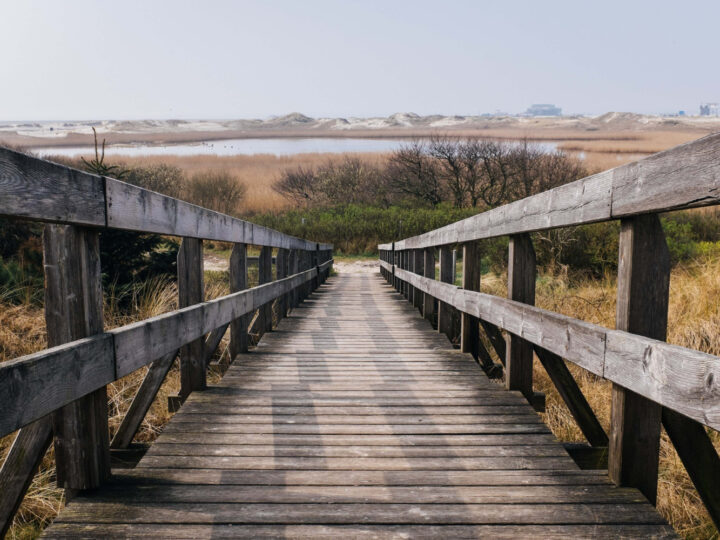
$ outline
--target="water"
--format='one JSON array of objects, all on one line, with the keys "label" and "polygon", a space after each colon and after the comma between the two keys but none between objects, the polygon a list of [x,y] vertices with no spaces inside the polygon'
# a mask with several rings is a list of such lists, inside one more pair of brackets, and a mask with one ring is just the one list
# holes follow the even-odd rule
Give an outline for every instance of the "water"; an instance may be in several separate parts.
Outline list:
[{"label": "water", "polygon": [[[268,154],[280,156],[309,153],[355,153],[392,152],[409,141],[399,139],[324,138],[323,138],[249,138],[175,144],[155,145],[150,144],[110,145],[106,147],[106,155],[142,156],[149,155],[215,155],[222,156]],[[33,148],[33,151],[42,156],[57,155],[72,157],[92,154],[95,149],[91,146],[75,146],[71,147],[43,147]]]}]

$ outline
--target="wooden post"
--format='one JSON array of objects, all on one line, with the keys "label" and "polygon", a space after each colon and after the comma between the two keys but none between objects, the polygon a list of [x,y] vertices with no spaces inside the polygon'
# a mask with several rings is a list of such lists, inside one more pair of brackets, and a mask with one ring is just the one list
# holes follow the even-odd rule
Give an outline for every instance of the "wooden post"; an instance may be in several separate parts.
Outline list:
[{"label": "wooden post", "polygon": [[[529,234],[518,234],[510,237],[509,250],[508,277],[508,298],[528,304],[534,304],[535,296],[536,262],[535,254]],[[506,356],[506,387],[510,390],[520,390],[531,403],[533,399],[532,377],[533,361],[533,349],[532,344],[513,334],[509,334],[507,339]]]},{"label": "wooden post", "polygon": [[[258,275],[259,285],[272,282],[272,247],[262,245],[258,261]],[[272,331],[272,305],[269,303],[259,307],[259,320],[258,328],[261,333]]]},{"label": "wooden post", "polygon": [[[453,337],[452,332],[453,307],[438,300],[438,331],[445,334],[452,342]],[[452,249],[448,246],[443,246],[439,248],[440,256],[440,282],[452,283],[453,279],[452,262],[453,264]]]},{"label": "wooden post", "polygon": [[[278,280],[282,279],[288,276],[288,258],[289,254],[287,249],[279,248],[276,259],[276,275]],[[287,310],[286,295],[283,295],[276,300],[276,310],[278,321],[286,316]]]},{"label": "wooden post", "polygon": [[[408,254],[408,250],[403,250],[401,256],[401,260],[402,268],[407,271],[408,269],[408,265],[409,259]],[[407,282],[403,282],[403,294],[407,300],[409,298],[409,285]]]},{"label": "wooden post", "polygon": [[[229,269],[230,293],[242,291],[248,288],[247,254],[247,245],[242,243],[234,243],[230,258]],[[230,351],[231,363],[237,355],[248,351],[249,341],[248,331],[249,319],[249,315],[244,315],[231,322],[230,330]]]},{"label": "wooden post", "polygon": [[[47,225],[44,234],[45,300],[45,314],[49,347],[55,346],[103,332],[103,304],[99,250],[99,234],[95,231],[72,226]],[[53,415],[54,442],[57,470],[57,484],[70,492],[98,487],[110,477],[109,433],[108,428],[106,388],[102,387],[58,410]]]},{"label": "wooden post", "polygon": [[[481,275],[480,256],[477,242],[470,242],[463,245],[463,254],[462,285],[464,290],[480,291],[480,281]],[[461,317],[461,351],[471,353],[476,360],[478,359],[478,347],[480,343],[479,336],[479,321],[476,317],[463,313]]]},{"label": "wooden post", "polygon": [[[435,257],[434,248],[426,248],[424,251],[424,262],[423,266],[424,272],[424,277],[435,279]],[[435,298],[431,295],[424,292],[423,299],[423,316],[432,323],[434,320],[435,309],[434,304]]]},{"label": "wooden post", "polygon": [[[407,264],[407,269],[411,272],[416,273],[415,266],[416,261],[414,255],[414,250],[406,250]],[[414,303],[415,291],[415,287],[409,284],[408,289],[407,300],[412,304]]]},{"label": "wooden post", "polygon": [[[203,243],[201,239],[189,238],[183,238],[177,259],[179,307],[184,308],[204,301]],[[206,388],[206,367],[204,361],[204,339],[200,338],[180,348],[180,364],[181,386],[179,394],[180,401],[184,401],[193,390],[202,390]]]},{"label": "wooden post", "polygon": [[[625,331],[661,340],[666,339],[670,267],[669,253],[660,221],[657,215],[641,215],[621,221],[618,273],[616,328]],[[609,475],[617,485],[637,487],[654,505],[657,497],[657,483],[661,414],[661,406],[617,385],[613,384],[609,457]]]},{"label": "wooden post", "polygon": [[[424,276],[424,253],[422,249],[412,249],[412,255],[414,259],[414,272],[419,275]],[[413,305],[417,308],[422,312],[423,308],[423,298],[424,296],[422,290],[416,289],[414,291]]]},{"label": "wooden post", "polygon": [[[297,274],[299,271],[299,261],[298,250],[292,248],[289,255],[289,270],[291,275]],[[298,289],[296,288],[288,294],[289,304],[289,308],[295,308],[298,304]]]}]

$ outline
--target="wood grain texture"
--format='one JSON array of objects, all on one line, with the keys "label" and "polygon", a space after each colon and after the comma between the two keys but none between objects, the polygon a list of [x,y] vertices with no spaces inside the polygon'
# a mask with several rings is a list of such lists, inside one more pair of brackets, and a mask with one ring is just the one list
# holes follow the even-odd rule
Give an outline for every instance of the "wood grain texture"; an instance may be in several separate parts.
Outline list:
[{"label": "wood grain texture", "polygon": [[140,426],[165,379],[179,351],[175,351],[154,361],[148,370],[115,435],[109,446],[114,449],[124,449],[129,447]]},{"label": "wood grain texture", "polygon": [[[619,247],[616,326],[620,330],[664,341],[666,336],[670,272],[670,257],[661,223],[657,215],[646,215],[622,220]],[[612,389],[611,428],[609,450],[609,475],[617,485],[638,487],[654,505],[656,500],[661,420],[661,407],[656,401],[627,389],[628,381],[632,380],[631,374],[623,371],[626,366],[632,368],[638,365],[633,360],[627,361],[611,351],[617,351],[618,336],[608,335],[606,359],[615,360],[606,364],[605,375],[618,383]],[[644,348],[642,381],[653,378],[647,376],[648,350]],[[633,348],[627,344],[620,347],[622,352],[629,352]],[[652,369],[657,375],[661,370]]]},{"label": "wood grain texture", "polygon": [[[449,246],[444,246],[439,249],[439,280],[446,283],[453,283],[454,274],[452,265],[453,263],[452,251]],[[452,341],[454,337],[452,334],[453,330],[452,321],[454,308],[450,305],[438,302],[438,332],[443,333]]]},{"label": "wood grain texture", "polygon": [[[53,346],[102,333],[103,329],[103,300],[98,231],[65,225],[46,225],[43,234],[43,262],[45,274],[45,318],[49,345]],[[95,488],[105,482],[110,476],[109,436],[106,389],[103,385],[56,410],[53,415],[54,446],[58,486],[71,490]],[[82,361],[95,365],[95,358],[83,356]]]},{"label": "wood grain texture", "polygon": [[0,515],[0,537],[4,538],[13,521],[14,516],[27,492],[43,458],[52,441],[52,421],[49,415],[20,430],[16,436],[7,454],[0,470]]},{"label": "wood grain texture", "polygon": [[[423,266],[424,272],[424,277],[435,281],[435,252],[434,248],[428,248],[423,251],[424,262]],[[423,314],[424,318],[432,322],[435,316],[435,297],[427,292],[423,298]],[[399,272],[408,273],[401,269],[397,269],[396,272],[396,279]],[[399,280],[399,286],[405,281]]]},{"label": "wood grain texture", "polygon": [[[232,249],[229,264],[229,277],[230,293],[236,293],[247,289],[248,281],[247,245],[243,243],[234,243]],[[249,316],[241,316],[231,321],[230,355],[232,362],[238,354],[247,352],[249,344],[248,327],[250,322]]]},{"label": "wood grain texture", "polygon": [[[180,309],[204,302],[203,241],[195,238],[183,238],[177,257],[178,289],[178,304]],[[184,345],[180,349],[180,375],[181,385],[179,393],[180,399],[183,400],[195,390],[203,390],[206,386],[206,371],[204,341],[201,337]]]},{"label": "wood grain texture", "polygon": [[[462,289],[470,291],[480,292],[481,264],[479,248],[478,244],[474,242],[463,244],[463,250]],[[479,359],[480,355],[479,349],[480,345],[479,334],[479,319],[467,313],[461,313],[461,351],[472,354],[475,359]]]},{"label": "wood grain texture", "polygon": [[[536,259],[532,241],[528,233],[510,236],[508,258],[508,298],[524,304],[533,305],[535,301]],[[519,390],[530,400],[533,396],[533,383],[532,379],[533,353],[532,343],[511,332],[507,337],[506,358],[505,362],[506,374],[506,387],[510,390]]]},{"label": "wood grain texture", "polygon": [[59,165],[4,148],[0,146],[0,215],[61,223],[73,223],[79,225],[106,226],[104,189],[104,183],[101,177]]},{"label": "wood grain texture", "polygon": [[235,218],[113,179],[107,178],[106,183],[107,211],[107,226],[114,228],[179,236],[184,237],[275,247],[302,249],[316,249],[317,243],[292,237],[271,229]]}]

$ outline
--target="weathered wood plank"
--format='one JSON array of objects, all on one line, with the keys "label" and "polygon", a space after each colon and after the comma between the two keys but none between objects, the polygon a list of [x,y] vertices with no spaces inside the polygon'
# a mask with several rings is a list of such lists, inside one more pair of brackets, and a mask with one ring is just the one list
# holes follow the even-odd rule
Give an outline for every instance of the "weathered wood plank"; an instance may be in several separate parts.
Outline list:
[{"label": "weathered wood plank", "polygon": [[184,237],[275,247],[302,249],[315,249],[317,244],[309,241],[295,238],[276,231],[222,214],[153,192],[113,179],[107,178],[106,183],[107,209],[107,226],[114,228],[172,235]]},{"label": "weathered wood plank", "polygon": [[[669,295],[670,263],[669,253],[660,221],[657,215],[647,215],[623,220],[621,226],[619,249],[616,326],[620,330],[661,340],[666,338]],[[623,362],[607,360],[618,359],[610,352],[606,352],[605,377],[613,376],[612,403],[608,469],[610,476],[617,485],[638,487],[652,504],[656,503],[661,422],[661,408],[659,404],[626,388],[627,381],[631,378],[629,373],[617,373],[624,368]],[[617,342],[608,332],[607,347],[611,352]],[[648,364],[647,351],[643,351],[643,364]],[[646,375],[647,368],[643,368],[642,378],[651,378]],[[628,343],[621,351],[632,350]],[[634,362],[626,362],[632,369]]]},{"label": "weathered wood plank", "polygon": [[155,538],[164,537],[178,539],[217,538],[299,538],[306,539],[329,538],[377,539],[382,536],[390,538],[482,538],[504,539],[529,538],[565,538],[570,537],[608,539],[623,537],[632,538],[673,539],[678,537],[669,526],[624,524],[562,525],[346,525],[309,525],[287,524],[277,525],[205,524],[127,524],[57,523],[47,538],[104,538],[108,536],[127,538]]},{"label": "weathered wood plank", "polygon": [[[229,264],[229,275],[230,293],[236,293],[247,289],[248,283],[247,248],[246,244],[240,243],[234,243],[232,249]],[[248,329],[250,321],[248,316],[242,316],[233,320],[230,325],[231,330],[230,345],[230,360],[233,361],[237,355],[248,351],[249,342]]]},{"label": "weathered wood plank", "polygon": [[4,538],[22,501],[45,454],[52,441],[52,422],[49,416],[41,419],[20,430],[16,436],[0,470],[0,515],[0,537]]},{"label": "weathered wood plank", "polygon": [[[204,302],[204,296],[203,241],[193,238],[184,238],[177,256],[178,290],[178,304],[180,309]],[[179,393],[179,397],[183,402],[192,391],[206,389],[206,370],[204,341],[201,337],[184,345],[180,349],[180,373],[181,385]]]},{"label": "weathered wood plank", "polygon": [[112,449],[124,449],[129,447],[140,426],[165,379],[179,351],[175,351],[154,361],[150,367],[140,386],[117,431],[110,444]]},{"label": "weathered wood plank", "polygon": [[[45,274],[45,315],[48,344],[53,346],[102,333],[103,329],[103,299],[100,261],[99,238],[97,231],[64,225],[46,225],[43,235],[43,262]],[[110,462],[107,405],[107,395],[104,385],[56,410],[53,415],[54,443],[57,485],[68,490],[89,489],[99,486],[110,477]],[[84,357],[81,361],[94,364],[96,359]]]},{"label": "weathered wood plank", "polygon": [[4,148],[0,146],[0,215],[44,221],[82,225],[106,226],[104,187],[104,183],[101,177],[59,165]]}]

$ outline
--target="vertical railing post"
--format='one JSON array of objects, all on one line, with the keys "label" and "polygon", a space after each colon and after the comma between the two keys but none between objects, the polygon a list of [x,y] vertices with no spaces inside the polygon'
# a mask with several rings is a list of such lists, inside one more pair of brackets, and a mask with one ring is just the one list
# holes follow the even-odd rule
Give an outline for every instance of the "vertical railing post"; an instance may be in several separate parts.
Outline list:
[{"label": "vertical railing post", "polygon": [[[287,249],[279,248],[276,257],[276,276],[277,280],[283,279],[288,276],[288,263],[289,253]],[[285,317],[287,313],[287,300],[286,295],[281,295],[276,301],[276,312],[278,320],[279,320]]]},{"label": "vertical railing post", "polygon": [[[520,302],[533,305],[535,301],[536,259],[530,235],[525,234],[511,235],[509,245],[508,274],[508,298]],[[529,401],[533,402],[533,345],[515,334],[508,334],[506,353],[506,387],[510,390],[520,390]]]},{"label": "vertical railing post", "polygon": [[[317,268],[319,265],[319,244],[316,244],[315,249],[311,253],[311,268],[313,267]],[[319,286],[320,280],[319,271],[318,275],[313,278],[312,283],[312,288],[310,292],[314,291]]]},{"label": "vertical railing post", "polygon": [[[265,284],[272,281],[272,247],[268,246],[262,246],[260,252],[258,260],[258,281],[259,285]],[[272,330],[272,301],[259,308],[258,316],[259,318],[257,328],[262,333],[268,332]]]},{"label": "vertical railing post", "polygon": [[[434,248],[425,248],[423,253],[424,257],[423,270],[424,268],[424,277],[435,279],[435,257]],[[423,317],[432,323],[434,320],[435,309],[434,304],[435,300],[433,296],[427,293],[424,293],[423,298]]]},{"label": "vertical railing post", "polygon": [[[657,215],[644,215],[622,220],[621,224],[618,271],[616,325],[617,329],[661,340],[666,338],[670,267],[669,253],[660,221]],[[609,457],[609,475],[617,485],[637,487],[654,505],[657,497],[657,484],[661,415],[661,406],[617,385],[613,384]]]},{"label": "vertical railing post", "polygon": [[[289,271],[291,275],[297,274],[299,271],[299,257],[297,249],[291,249],[289,256]],[[298,303],[298,289],[296,286],[288,295],[289,307],[293,308],[297,307]]]},{"label": "vertical railing post", "polygon": [[[412,249],[412,256],[414,260],[414,273],[419,275],[424,276],[424,251],[421,249]],[[414,292],[413,304],[418,310],[423,311],[423,294],[422,290],[415,288]]]},{"label": "vertical railing post", "polygon": [[[95,231],[72,226],[48,225],[44,229],[45,311],[48,346],[51,347],[103,332],[103,305],[99,245],[99,234]],[[53,415],[54,443],[58,486],[65,488],[71,497],[75,491],[98,487],[110,477],[109,437],[106,388],[103,387],[57,410]]]},{"label": "vertical railing post", "polygon": [[[480,287],[481,275],[480,256],[477,242],[470,242],[462,245],[463,252],[462,269],[462,288],[466,290],[480,292]],[[461,319],[461,352],[471,353],[477,361],[478,356],[479,336],[479,319],[463,312]]]},{"label": "vertical railing post", "polygon": [[[191,238],[183,238],[178,254],[177,262],[179,307],[184,308],[204,301],[203,243],[201,239]],[[180,348],[180,364],[181,386],[179,396],[180,402],[184,401],[193,390],[202,390],[206,388],[206,368],[204,358],[204,341],[202,337]]]},{"label": "vertical railing post", "polygon": [[[440,281],[446,283],[453,283],[453,270],[452,266],[453,262],[452,251],[449,246],[440,246],[439,251]],[[453,339],[452,330],[453,307],[438,300],[438,332],[445,334],[451,340]]]},{"label": "vertical railing post", "polygon": [[[230,258],[229,266],[230,288],[231,293],[242,291],[248,288],[247,255],[247,248],[246,244],[236,243],[233,247]],[[249,341],[248,331],[249,315],[244,315],[233,321],[230,326],[230,349],[231,363],[237,355],[248,351]]]},{"label": "vertical railing post", "polygon": [[388,261],[392,264],[392,268],[391,285],[396,288],[395,268],[395,244],[393,241],[391,252],[389,253],[390,257],[390,261]]}]

